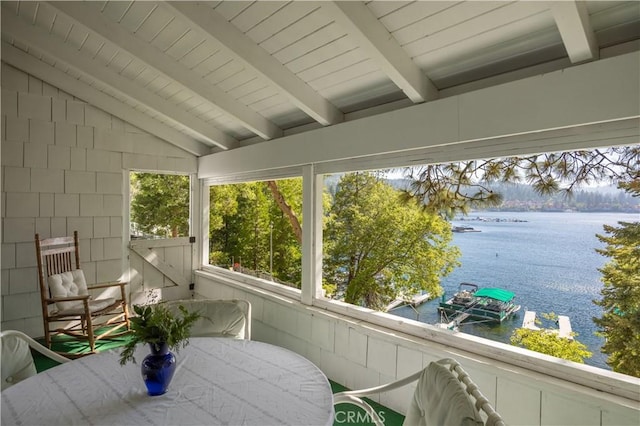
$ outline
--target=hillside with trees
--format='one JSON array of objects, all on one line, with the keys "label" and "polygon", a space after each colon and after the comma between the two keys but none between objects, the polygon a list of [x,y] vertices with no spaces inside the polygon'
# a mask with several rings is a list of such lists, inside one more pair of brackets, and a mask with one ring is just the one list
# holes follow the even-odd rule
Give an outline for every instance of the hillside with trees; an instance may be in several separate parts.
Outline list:
[{"label": "hillside with trees", "polygon": [[[597,187],[575,190],[570,194],[563,193],[545,194],[538,193],[533,186],[525,184],[509,183],[494,183],[490,187],[492,191],[501,195],[502,199],[499,205],[485,207],[489,211],[564,211],[569,210],[579,212],[605,212],[640,213],[640,200],[624,191],[611,186],[605,187]],[[388,182],[396,188],[407,190],[412,182],[406,179],[392,179]]]}]

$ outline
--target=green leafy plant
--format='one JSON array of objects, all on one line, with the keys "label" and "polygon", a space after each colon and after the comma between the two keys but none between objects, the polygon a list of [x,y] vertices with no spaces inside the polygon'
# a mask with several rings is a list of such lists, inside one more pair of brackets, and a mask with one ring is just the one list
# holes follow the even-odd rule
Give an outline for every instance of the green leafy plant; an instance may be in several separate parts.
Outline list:
[{"label": "green leafy plant", "polygon": [[193,324],[201,315],[197,312],[189,312],[183,305],[178,306],[180,313],[175,315],[162,303],[148,305],[134,305],[133,308],[136,315],[130,318],[132,336],[121,353],[120,364],[124,365],[129,361],[136,363],[134,355],[136,346],[140,343],[146,343],[154,345],[158,348],[165,343],[169,346],[170,350],[177,352],[189,343],[190,329]]}]

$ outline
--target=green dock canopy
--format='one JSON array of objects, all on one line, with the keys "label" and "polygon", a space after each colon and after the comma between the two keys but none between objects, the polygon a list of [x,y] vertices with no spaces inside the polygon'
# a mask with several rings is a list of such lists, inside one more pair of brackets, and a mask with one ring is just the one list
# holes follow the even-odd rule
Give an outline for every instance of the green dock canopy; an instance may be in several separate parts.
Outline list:
[{"label": "green dock canopy", "polygon": [[474,296],[479,297],[486,297],[495,299],[504,302],[510,301],[514,298],[515,294],[509,291],[503,289],[495,288],[482,288],[475,292]]}]

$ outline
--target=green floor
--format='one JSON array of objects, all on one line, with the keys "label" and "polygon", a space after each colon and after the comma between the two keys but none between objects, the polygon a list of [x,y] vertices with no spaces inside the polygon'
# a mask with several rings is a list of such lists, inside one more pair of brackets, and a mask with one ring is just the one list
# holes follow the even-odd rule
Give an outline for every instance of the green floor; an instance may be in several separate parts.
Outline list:
[{"label": "green floor", "polygon": [[[369,420],[364,411],[359,408],[349,404],[337,404],[335,407],[336,416],[333,426],[356,425],[374,425]],[[88,353],[88,343],[75,340],[66,336],[57,336],[52,344],[52,349],[56,351],[64,351],[76,354]],[[385,424],[389,426],[402,425],[404,416],[388,408],[368,399],[365,399],[384,420]],[[116,348],[125,344],[127,340],[127,335],[122,337],[106,340],[101,340],[96,343],[96,350],[101,351]],[[58,363],[36,352],[33,353],[37,371],[40,372],[57,365]],[[343,386],[330,380],[333,393],[340,392],[348,389]]]},{"label": "green floor", "polygon": [[[336,404],[335,407],[336,416],[335,417],[334,426],[355,425],[373,425],[374,423],[370,421],[363,410],[350,404]],[[372,407],[384,422],[385,426],[401,426],[404,420],[403,415],[371,400],[367,398],[364,398]],[[349,389],[337,383],[330,381],[333,393],[344,391]]]},{"label": "green floor", "polygon": [[[76,340],[72,337],[64,335],[57,335],[52,338],[52,345],[51,349],[57,352],[64,352],[76,355],[84,354],[88,354],[90,351],[88,342]],[[129,337],[126,335],[97,341],[95,345],[97,351],[103,351],[122,346],[128,341]],[[54,366],[58,365],[58,363],[44,356],[37,352],[32,351],[38,373]],[[43,339],[35,339],[40,343],[46,346]]]}]

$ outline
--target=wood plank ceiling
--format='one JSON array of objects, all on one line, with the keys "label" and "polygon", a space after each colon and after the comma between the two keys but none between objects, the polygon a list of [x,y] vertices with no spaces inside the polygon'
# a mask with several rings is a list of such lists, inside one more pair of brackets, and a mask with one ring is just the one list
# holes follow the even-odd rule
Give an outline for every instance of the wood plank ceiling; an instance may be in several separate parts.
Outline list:
[{"label": "wood plank ceiling", "polygon": [[640,1],[566,1],[374,1],[370,2],[252,1],[170,2],[128,1],[84,2],[2,2],[2,60],[198,156],[260,142],[369,115],[381,109],[399,108],[599,58],[604,49],[637,50],[640,39]]}]

